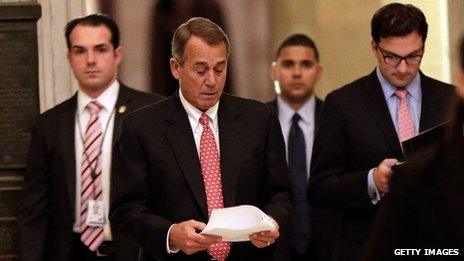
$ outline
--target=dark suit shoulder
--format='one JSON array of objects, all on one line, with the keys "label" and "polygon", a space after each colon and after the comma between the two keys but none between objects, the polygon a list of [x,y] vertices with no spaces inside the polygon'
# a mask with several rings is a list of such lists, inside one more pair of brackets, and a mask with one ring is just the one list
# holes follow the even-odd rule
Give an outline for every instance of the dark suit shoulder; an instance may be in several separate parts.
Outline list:
[{"label": "dark suit shoulder", "polygon": [[40,125],[48,126],[49,131],[58,130],[57,128],[51,128],[60,122],[57,120],[64,114],[74,115],[75,110],[77,102],[77,96],[73,95],[72,97],[55,106],[36,116],[34,122],[35,126]]},{"label": "dark suit shoulder", "polygon": [[38,116],[41,118],[46,118],[56,114],[68,111],[70,109],[74,109],[77,103],[77,96],[75,93],[75,95],[47,110],[43,112]]},{"label": "dark suit shoulder", "polygon": [[255,118],[255,120],[261,120],[270,119],[272,115],[277,115],[276,110],[270,106],[264,103],[255,100],[238,97],[228,94],[223,94],[220,101],[220,112],[226,112],[230,114],[239,114],[248,115]]},{"label": "dark suit shoulder", "polygon": [[[125,118],[130,119],[134,119],[146,117],[146,115],[155,113],[156,112],[167,112],[174,107],[176,102],[176,99],[174,96],[158,99],[156,102],[152,102],[147,104],[128,113],[125,117]],[[160,114],[154,114],[157,115],[164,115],[164,113]]]},{"label": "dark suit shoulder", "polygon": [[450,91],[454,91],[454,89],[453,85],[443,82],[427,76],[421,72],[420,72],[422,83],[422,84],[429,85],[437,87],[444,87],[445,91],[449,92]]},{"label": "dark suit shoulder", "polygon": [[339,88],[334,90],[330,93],[329,93],[327,97],[333,97],[338,98],[338,97],[342,98],[345,97],[351,99],[352,99],[353,95],[357,95],[361,92],[363,91],[362,86],[378,84],[378,80],[371,75],[373,74],[371,74],[360,78]]}]

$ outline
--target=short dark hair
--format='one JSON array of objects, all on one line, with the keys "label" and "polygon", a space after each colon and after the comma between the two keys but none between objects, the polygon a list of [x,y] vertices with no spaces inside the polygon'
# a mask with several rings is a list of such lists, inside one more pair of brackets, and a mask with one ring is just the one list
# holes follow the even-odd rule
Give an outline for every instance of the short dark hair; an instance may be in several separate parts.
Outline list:
[{"label": "short dark hair", "polygon": [[192,35],[200,38],[206,42],[211,45],[218,44],[224,42],[226,46],[227,57],[229,57],[230,51],[230,43],[228,38],[224,31],[215,23],[208,19],[201,17],[195,17],[190,19],[186,22],[180,25],[176,30],[173,36],[171,44],[171,53],[174,58],[182,65],[185,60],[185,47],[188,41]]},{"label": "short dark hair", "polygon": [[379,43],[381,38],[385,38],[393,36],[398,37],[405,36],[413,32],[417,32],[422,38],[424,43],[427,37],[428,27],[425,16],[421,10],[410,4],[392,3],[380,8],[374,15],[371,21],[371,34],[375,43]]},{"label": "short dark hair", "polygon": [[286,47],[291,46],[302,46],[310,48],[314,50],[316,61],[319,62],[319,52],[315,43],[311,38],[306,35],[302,34],[293,34],[285,39],[280,45],[276,51],[275,60],[277,60],[280,55],[282,50]]},{"label": "short dark hair", "polygon": [[66,24],[65,31],[65,35],[67,43],[68,51],[71,47],[70,36],[74,28],[78,25],[96,27],[102,25],[106,26],[110,30],[111,34],[111,42],[115,50],[120,44],[120,34],[119,29],[116,23],[109,15],[101,13],[93,14],[81,17],[74,18]]}]

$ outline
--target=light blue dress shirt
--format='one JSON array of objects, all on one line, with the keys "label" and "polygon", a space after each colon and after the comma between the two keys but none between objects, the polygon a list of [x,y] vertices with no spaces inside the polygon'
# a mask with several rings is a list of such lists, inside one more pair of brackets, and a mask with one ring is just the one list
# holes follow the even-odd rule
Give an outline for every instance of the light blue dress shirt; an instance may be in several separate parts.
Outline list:
[{"label": "light blue dress shirt", "polygon": [[302,119],[298,122],[298,125],[301,129],[303,133],[305,141],[306,154],[307,174],[308,179],[309,177],[309,172],[311,161],[313,141],[314,140],[315,118],[315,110],[316,102],[313,94],[298,111],[294,111],[279,95],[277,98],[278,116],[284,138],[285,143],[287,152],[287,163],[288,161],[288,138],[290,130],[292,123],[292,118],[295,113],[298,113]]},{"label": "light blue dress shirt", "polygon": [[[406,86],[408,106],[413,119],[414,125],[414,134],[417,135],[419,130],[421,107],[421,102],[422,98],[420,74],[418,72],[411,82]],[[395,94],[395,90],[398,89],[390,83],[383,77],[378,68],[377,67],[376,73],[380,83],[395,129],[398,135],[397,108],[399,101]],[[368,176],[368,193],[370,197],[373,204],[379,203],[381,196],[375,185],[373,178],[373,174],[375,167],[369,171]]]}]

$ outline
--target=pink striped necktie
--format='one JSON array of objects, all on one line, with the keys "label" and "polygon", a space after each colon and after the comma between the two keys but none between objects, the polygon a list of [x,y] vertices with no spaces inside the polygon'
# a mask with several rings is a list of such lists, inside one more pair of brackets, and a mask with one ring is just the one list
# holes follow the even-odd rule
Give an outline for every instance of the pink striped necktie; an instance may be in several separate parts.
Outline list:
[{"label": "pink striped necktie", "polygon": [[398,135],[399,141],[402,142],[415,136],[415,130],[414,123],[411,112],[408,105],[407,97],[408,91],[404,88],[399,88],[394,92],[398,99],[397,115]]},{"label": "pink striped necktie", "polygon": [[[214,136],[209,124],[209,118],[206,114],[202,114],[199,120],[203,127],[203,130],[200,141],[200,158],[201,168],[206,194],[208,212],[208,216],[210,216],[213,209],[224,208],[221,178],[221,173],[219,156]],[[229,242],[220,242],[210,246],[207,251],[214,259],[221,261],[226,259],[229,254],[231,247]]]},{"label": "pink striped necktie", "polygon": [[86,108],[90,114],[90,118],[87,125],[84,136],[84,144],[81,169],[81,197],[80,218],[81,240],[91,251],[95,251],[104,240],[103,227],[98,227],[88,226],[86,223],[88,200],[103,200],[102,189],[102,182],[101,151],[103,139],[102,126],[98,114],[102,107],[97,101],[93,101],[88,104]]}]

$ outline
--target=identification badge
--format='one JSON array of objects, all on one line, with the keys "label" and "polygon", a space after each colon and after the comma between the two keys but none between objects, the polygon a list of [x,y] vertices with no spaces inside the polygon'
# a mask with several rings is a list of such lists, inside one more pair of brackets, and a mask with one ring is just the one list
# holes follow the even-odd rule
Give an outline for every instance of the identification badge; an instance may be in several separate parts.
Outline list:
[{"label": "identification badge", "polygon": [[89,226],[96,227],[102,227],[104,224],[105,217],[104,213],[104,204],[102,200],[89,200],[88,199],[86,224]]}]

